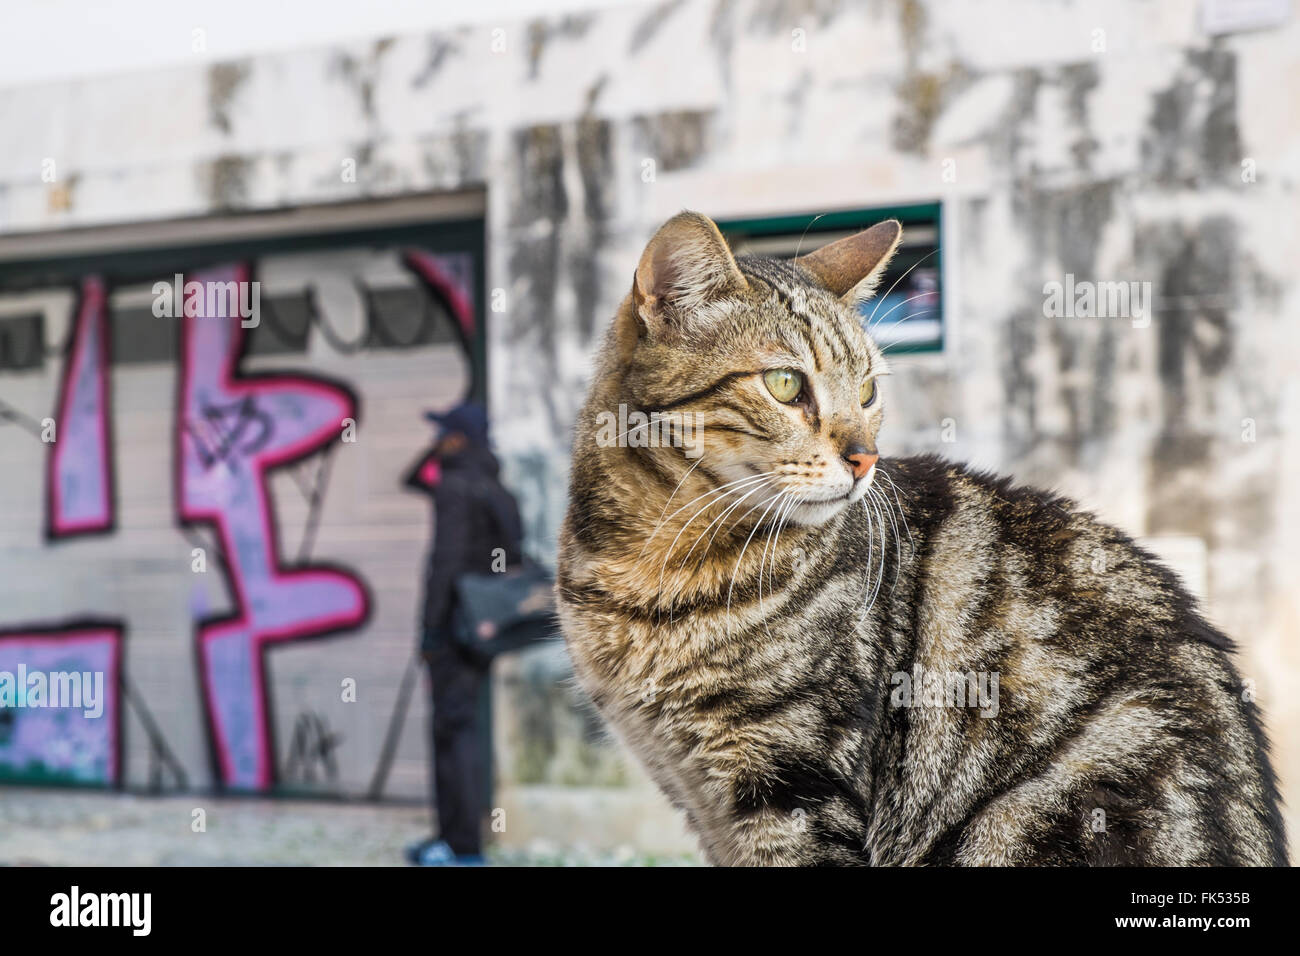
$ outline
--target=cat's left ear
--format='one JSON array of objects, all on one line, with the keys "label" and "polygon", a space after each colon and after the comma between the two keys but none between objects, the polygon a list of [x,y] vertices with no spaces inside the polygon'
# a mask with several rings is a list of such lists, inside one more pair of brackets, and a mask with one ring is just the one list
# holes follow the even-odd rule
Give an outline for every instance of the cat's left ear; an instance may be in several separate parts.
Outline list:
[{"label": "cat's left ear", "polygon": [[706,216],[685,210],[666,222],[658,231],[644,250],[634,277],[633,298],[635,311],[642,328],[652,334],[689,325],[697,311],[716,299],[743,291],[747,284],[716,224]]},{"label": "cat's left ear", "polygon": [[902,228],[898,220],[886,220],[852,236],[839,240],[794,261],[810,272],[824,288],[838,296],[848,305],[856,307],[872,296],[901,240]]}]

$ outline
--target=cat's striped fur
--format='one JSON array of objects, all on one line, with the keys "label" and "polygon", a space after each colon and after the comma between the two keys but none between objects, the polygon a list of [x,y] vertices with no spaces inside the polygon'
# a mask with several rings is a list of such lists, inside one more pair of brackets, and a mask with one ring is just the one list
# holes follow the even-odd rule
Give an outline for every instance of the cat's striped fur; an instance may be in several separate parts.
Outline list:
[{"label": "cat's striped fur", "polygon": [[[884,357],[861,328],[853,304],[870,292],[897,240],[897,224],[878,227],[793,263],[732,257],[709,219],[682,213],[651,242],[607,339],[575,438],[570,506],[562,534],[558,589],[565,634],[579,678],[608,722],[688,820],[710,861],[724,864],[1283,864],[1285,848],[1274,781],[1258,716],[1231,661],[1231,642],[1203,620],[1178,580],[1123,535],[1060,499],[929,457],[882,462],[863,478],[840,458],[846,445],[874,452],[882,402],[862,408],[860,385],[886,372]],[[704,424],[703,456],[600,436],[596,419],[621,403],[632,409],[691,412]],[[921,690],[927,674],[999,681],[996,707],[939,706]],[[802,368],[810,383],[807,403],[781,404],[763,386],[762,372],[773,367]],[[919,677],[910,707],[903,688]]]}]

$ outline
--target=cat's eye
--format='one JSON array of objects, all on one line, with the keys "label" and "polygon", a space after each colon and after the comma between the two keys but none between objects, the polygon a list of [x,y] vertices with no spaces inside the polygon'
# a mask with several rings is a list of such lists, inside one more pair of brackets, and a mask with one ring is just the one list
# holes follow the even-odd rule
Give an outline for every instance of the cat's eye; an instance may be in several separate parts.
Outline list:
[{"label": "cat's eye", "polygon": [[860,388],[860,403],[864,408],[873,404],[877,396],[877,388],[875,379],[873,378],[863,382]]},{"label": "cat's eye", "polygon": [[803,389],[803,378],[800,373],[792,369],[773,369],[764,373],[764,383],[774,398],[783,403],[793,402],[801,393]]}]

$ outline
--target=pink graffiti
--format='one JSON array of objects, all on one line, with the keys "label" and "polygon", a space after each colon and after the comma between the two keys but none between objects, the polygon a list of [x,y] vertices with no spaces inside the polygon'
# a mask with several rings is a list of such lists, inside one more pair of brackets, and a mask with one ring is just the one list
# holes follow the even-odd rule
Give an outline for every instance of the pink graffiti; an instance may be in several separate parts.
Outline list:
[{"label": "pink graffiti", "polygon": [[[342,385],[301,374],[241,375],[238,368],[246,331],[220,302],[211,315],[206,300],[195,315],[182,319],[176,438],[176,502],[182,523],[209,522],[216,530],[222,554],[218,556],[230,582],[236,610],[227,617],[200,620],[196,635],[203,698],[221,783],[231,788],[261,790],[274,784],[274,747],[263,653],[271,645],[329,634],[361,625],[368,616],[368,593],[358,576],[323,564],[287,568],[281,562],[266,473],[321,450],[342,436],[345,420],[357,418],[357,399]],[[249,282],[249,269],[242,265],[215,269],[186,277],[204,285]]]},{"label": "pink graffiti", "polygon": [[471,260],[464,256],[442,256],[422,250],[411,249],[406,252],[405,259],[408,265],[448,306],[456,322],[465,347],[473,339],[475,331],[475,315],[470,290],[470,279],[466,274]]},{"label": "pink graffiti", "polygon": [[55,438],[47,458],[47,535],[52,538],[110,531],[114,523],[112,458],[109,432],[108,343],[106,293],[102,280],[92,276],[83,281],[79,306],[74,321],[70,347],[64,363],[55,422]]}]

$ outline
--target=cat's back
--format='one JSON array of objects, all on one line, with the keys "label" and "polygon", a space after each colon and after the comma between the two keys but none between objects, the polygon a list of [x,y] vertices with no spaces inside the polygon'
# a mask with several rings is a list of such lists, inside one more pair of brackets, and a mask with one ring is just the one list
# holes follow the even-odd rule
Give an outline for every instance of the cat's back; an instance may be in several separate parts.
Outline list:
[{"label": "cat's back", "polygon": [[912,643],[908,664],[930,672],[996,675],[999,691],[996,720],[972,720],[967,714],[925,713],[901,721],[900,752],[932,754],[936,772],[962,752],[982,754],[963,778],[966,793],[916,792],[919,782],[938,778],[915,767],[897,781],[905,807],[929,807],[927,846],[933,862],[1051,862],[1278,863],[1286,860],[1277,793],[1257,710],[1232,661],[1233,643],[1203,618],[1194,599],[1177,577],[1123,533],[1056,496],[929,456],[886,462],[914,549],[904,566],[909,605]]}]

